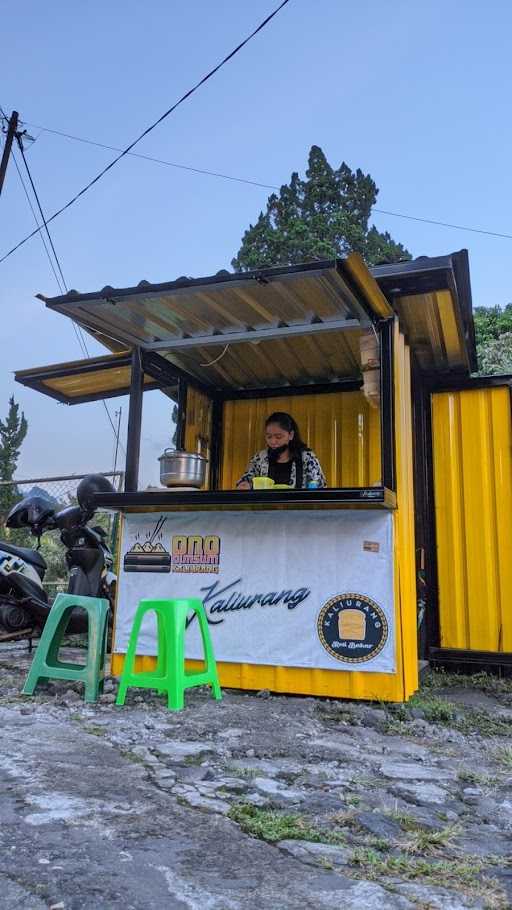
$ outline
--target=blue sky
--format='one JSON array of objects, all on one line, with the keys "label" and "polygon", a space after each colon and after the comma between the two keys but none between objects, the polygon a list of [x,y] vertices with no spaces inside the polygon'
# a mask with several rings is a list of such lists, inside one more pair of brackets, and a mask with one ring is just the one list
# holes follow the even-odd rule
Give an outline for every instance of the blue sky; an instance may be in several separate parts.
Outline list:
[{"label": "blue sky", "polygon": [[[333,166],[344,161],[371,173],[380,189],[378,204],[381,209],[512,234],[509,215],[512,190],[510,102],[512,9],[509,3],[447,0],[342,3],[337,0],[293,0],[238,56],[139,145],[137,151],[179,163],[274,184],[287,181],[292,170],[303,171],[311,144],[320,144]],[[129,143],[253,29],[278,3],[190,0],[186,4],[153,0],[147,3],[91,0],[86,4],[26,1],[21,15],[13,4],[2,13],[2,74],[0,104],[8,113],[16,108],[37,140],[27,155],[46,213],[56,210],[111,160],[111,153],[38,130],[44,126],[119,147]],[[68,286],[83,291],[136,284],[141,280],[166,281],[181,275],[205,276],[229,265],[246,227],[266,204],[266,190],[125,157],[88,195],[54,222],[51,229]],[[8,396],[14,392],[30,423],[17,474],[27,476],[112,468],[113,438],[101,403],[68,408],[13,383],[13,370],[81,357],[69,320],[47,311],[34,294],[58,294],[41,242],[37,236],[0,266],[2,365],[0,373],[0,414],[6,413]],[[405,244],[414,255],[440,255],[468,247],[475,305],[505,304],[512,300],[509,263],[512,241],[375,214],[374,223]],[[10,166],[0,205],[0,256],[35,227],[14,166]],[[156,481],[156,458],[168,441],[169,404],[158,392],[146,396],[143,433],[143,483]],[[127,401],[111,400],[111,413],[122,403],[125,424]],[[102,351],[91,340],[90,353]]]}]

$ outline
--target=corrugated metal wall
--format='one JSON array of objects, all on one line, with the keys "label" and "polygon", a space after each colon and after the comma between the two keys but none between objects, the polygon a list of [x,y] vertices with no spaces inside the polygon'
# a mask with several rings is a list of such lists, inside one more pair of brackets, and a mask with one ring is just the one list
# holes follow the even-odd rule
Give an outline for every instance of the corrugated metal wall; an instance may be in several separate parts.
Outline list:
[{"label": "corrugated metal wall", "polygon": [[507,387],[437,393],[432,396],[433,445],[439,604],[442,647],[495,651],[512,651],[512,447],[510,391]]},{"label": "corrugated metal wall", "polygon": [[245,469],[251,456],[264,447],[264,420],[274,411],[289,412],[297,422],[306,443],[312,447],[318,456],[330,487],[367,486],[381,482],[380,432],[380,414],[378,409],[370,407],[361,392],[356,391],[226,402],[224,407],[222,472],[221,485],[223,489],[232,489]]},{"label": "corrugated metal wall", "polygon": [[187,389],[186,414],[186,421],[184,443],[185,450],[189,452],[202,455],[208,458],[208,462],[203,489],[208,489],[209,484],[211,446],[211,436],[212,402],[206,395],[191,386]]}]

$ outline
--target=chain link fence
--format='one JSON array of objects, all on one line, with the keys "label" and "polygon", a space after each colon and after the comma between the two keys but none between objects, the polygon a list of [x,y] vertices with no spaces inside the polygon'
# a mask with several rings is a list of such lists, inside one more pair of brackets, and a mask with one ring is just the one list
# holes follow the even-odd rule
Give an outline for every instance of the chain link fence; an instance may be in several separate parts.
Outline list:
[{"label": "chain link fence", "polygon": [[[40,495],[49,498],[55,511],[77,504],[76,490],[85,474],[50,477],[22,479],[10,481],[0,481],[0,537],[13,545],[34,548],[38,544],[28,529],[10,529],[5,526],[6,516],[14,504],[29,495]],[[51,599],[58,593],[67,589],[67,569],[64,557],[64,548],[60,541],[58,531],[44,533],[41,542],[41,554],[44,558],[48,567],[44,580],[44,586]],[[117,513],[99,509],[95,514],[94,523],[105,530],[110,548],[115,556],[117,543],[118,517]],[[124,472],[97,472],[109,479],[116,491],[122,491],[124,483]]]}]

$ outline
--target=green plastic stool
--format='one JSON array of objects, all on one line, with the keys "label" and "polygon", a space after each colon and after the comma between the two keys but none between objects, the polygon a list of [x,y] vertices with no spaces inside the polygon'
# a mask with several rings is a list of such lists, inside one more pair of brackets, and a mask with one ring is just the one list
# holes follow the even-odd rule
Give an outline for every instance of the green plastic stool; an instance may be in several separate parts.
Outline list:
[{"label": "green plastic stool", "polygon": [[[106,599],[62,594],[57,595],[47,619],[23,689],[23,695],[32,695],[40,679],[63,679],[85,682],[85,702],[97,702],[98,694],[103,692],[105,659],[108,629],[109,604]],[[84,665],[63,662],[58,660],[58,655],[72,609],[77,606],[85,609],[88,615],[88,642],[87,659]]]},{"label": "green plastic stool", "polygon": [[[164,600],[142,599],[139,604],[135,614],[123,670],[120,681],[116,705],[123,705],[128,687],[156,689],[160,693],[167,693],[168,708],[176,712],[184,708],[184,693],[187,688],[203,685],[211,685],[214,698],[218,700],[222,697],[207,619],[202,601],[198,599],[168,599]],[[133,670],[139,633],[144,617],[150,612],[155,612],[157,621],[158,645],[157,664],[155,670],[137,673]],[[201,672],[186,673],[184,651],[187,616],[191,610],[195,614],[200,626],[204,652],[205,670]]]}]

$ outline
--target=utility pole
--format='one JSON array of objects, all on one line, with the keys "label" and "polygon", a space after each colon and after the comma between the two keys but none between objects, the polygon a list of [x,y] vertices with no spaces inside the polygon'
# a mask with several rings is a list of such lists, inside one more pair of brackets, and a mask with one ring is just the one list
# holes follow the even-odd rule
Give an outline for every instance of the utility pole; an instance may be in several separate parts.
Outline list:
[{"label": "utility pole", "polygon": [[9,121],[6,136],[5,145],[0,166],[0,194],[1,194],[5,177],[7,166],[11,151],[12,144],[18,127],[18,112],[13,111]]}]

